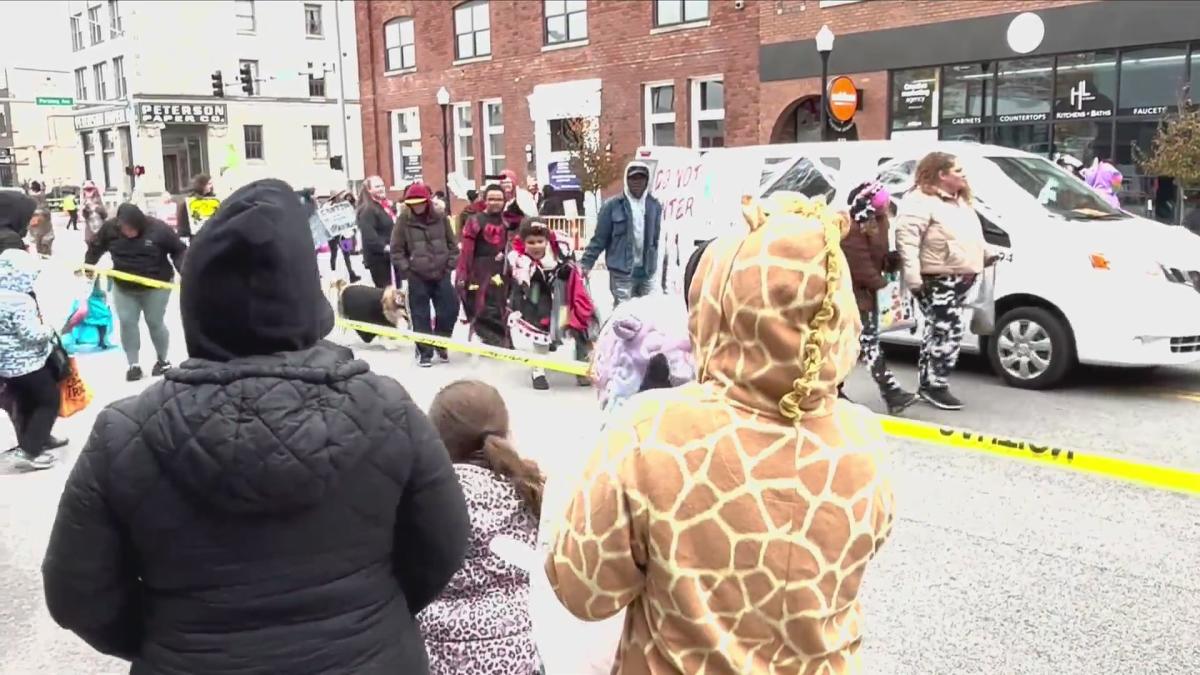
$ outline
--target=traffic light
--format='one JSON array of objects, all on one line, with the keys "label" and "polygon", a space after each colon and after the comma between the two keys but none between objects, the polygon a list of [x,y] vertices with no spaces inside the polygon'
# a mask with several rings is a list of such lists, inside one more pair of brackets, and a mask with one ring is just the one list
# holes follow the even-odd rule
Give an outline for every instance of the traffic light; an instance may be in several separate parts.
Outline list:
[{"label": "traffic light", "polygon": [[134,176],[143,176],[145,173],[145,167],[142,165],[136,165],[134,168]]},{"label": "traffic light", "polygon": [[329,158],[330,169],[339,171],[343,170],[343,156],[333,156]]},{"label": "traffic light", "polygon": [[254,95],[254,82],[252,68],[250,64],[243,64],[240,69],[239,73],[242,91],[247,95]]},{"label": "traffic light", "polygon": [[214,71],[211,76],[213,93],[214,97],[224,97],[224,90],[223,75],[221,71]]}]

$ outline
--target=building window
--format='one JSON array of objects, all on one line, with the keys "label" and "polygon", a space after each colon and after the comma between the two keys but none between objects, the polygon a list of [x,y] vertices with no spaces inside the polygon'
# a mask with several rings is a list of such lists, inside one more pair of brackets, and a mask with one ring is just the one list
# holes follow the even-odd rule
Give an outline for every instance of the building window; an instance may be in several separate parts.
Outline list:
[{"label": "building window", "polygon": [[[961,64],[944,67],[941,74],[941,122],[947,125],[981,125],[989,117],[994,91],[991,87],[991,77],[990,64]],[[899,108],[893,98],[893,112],[903,110],[903,98]],[[893,74],[893,85],[899,78],[901,71]]]},{"label": "building window", "polygon": [[587,29],[587,13],[586,0],[545,0],[544,4],[545,24],[545,44],[549,45],[586,40],[588,36]]},{"label": "building window", "polygon": [[325,161],[330,158],[330,144],[329,135],[330,127],[326,125],[313,125],[311,128],[313,155],[314,160]]},{"label": "building window", "polygon": [[469,103],[453,105],[453,130],[455,145],[454,170],[469,181],[474,177],[474,155],[472,107]]},{"label": "building window", "polygon": [[263,127],[260,125],[244,125],[244,154],[246,159],[251,159],[260,160],[264,159],[263,134]]},{"label": "building window", "polygon": [[676,126],[675,89],[673,84],[662,85],[646,85],[645,90],[645,115],[646,125],[644,135],[644,141],[647,145],[660,146],[676,146],[675,135]]},{"label": "building window", "polygon": [[[1121,84],[1118,115],[1157,116],[1177,106],[1182,87],[1185,81],[1186,46],[1167,46],[1135,50],[1123,50],[1120,65]],[[1192,98],[1196,101],[1197,91],[1191,90]],[[1193,67],[1192,78],[1197,76]]]},{"label": "building window", "polygon": [[115,92],[115,98],[121,99],[126,97],[128,93],[127,83],[124,68],[124,61],[123,57],[115,57],[112,62],[114,74]]},{"label": "building window", "polygon": [[937,104],[939,81],[939,68],[918,68],[892,72],[892,129],[898,131],[937,128]]},{"label": "building window", "polygon": [[75,83],[75,92],[77,101],[84,101],[88,100],[87,76],[86,68],[79,68],[74,71]]},{"label": "building window", "polygon": [[489,5],[486,0],[472,0],[455,7],[454,17],[456,41],[456,59],[466,59],[491,55]]},{"label": "building window", "polygon": [[0,135],[8,135],[8,130],[7,119],[4,113],[0,111]]},{"label": "building window", "polygon": [[654,0],[654,22],[656,27],[663,27],[702,21],[709,19],[709,5],[708,0]]},{"label": "building window", "polygon": [[484,126],[485,143],[484,150],[486,175],[498,175],[505,167],[504,131],[503,112],[502,102],[498,100],[483,102]]},{"label": "building window", "polygon": [[414,27],[413,18],[398,18],[390,21],[384,25],[385,47],[385,68],[389,71],[408,69],[416,67]]},{"label": "building window", "polygon": [[322,98],[326,96],[326,79],[323,77],[318,78],[309,73],[308,78],[309,97],[320,97]]},{"label": "building window", "polygon": [[107,79],[106,73],[107,69],[107,62],[93,65],[93,72],[95,83],[96,93],[98,100],[108,100]]},{"label": "building window", "polygon": [[996,113],[998,122],[1033,122],[1044,121],[1048,119],[1051,106],[1051,93],[1054,81],[1052,57],[1030,57],[997,62],[996,103]]},{"label": "building window", "polygon": [[243,33],[254,33],[256,29],[256,22],[255,5],[254,0],[235,0],[235,22],[238,32]]},{"label": "building window", "polygon": [[695,80],[692,84],[692,133],[693,147],[704,148],[725,147],[725,116],[723,96],[723,81],[719,79]]},{"label": "building window", "polygon": [[87,13],[89,28],[90,44],[94,45],[102,43],[104,39],[103,32],[103,25],[101,22],[101,6],[96,6],[88,9]]},{"label": "building window", "polygon": [[304,4],[304,14],[306,31],[306,35],[310,37],[323,37],[322,6],[315,4]]},{"label": "building window", "polygon": [[393,167],[393,186],[401,186],[422,179],[422,152],[419,113],[417,108],[392,111]]},{"label": "building window", "polygon": [[818,7],[822,9],[839,6],[840,5],[857,3],[863,0],[820,0]]},{"label": "building window", "polygon": [[1055,77],[1054,119],[1059,120],[1083,120],[1113,117],[1117,88],[1116,84],[1117,66],[1116,52],[1103,51],[1058,56]]},{"label": "building window", "polygon": [[551,152],[570,152],[577,136],[576,128],[580,126],[580,120],[577,118],[562,118],[558,119],[552,119],[548,121],[551,146]]},{"label": "building window", "polygon": [[73,51],[79,51],[84,48],[84,44],[82,28],[82,14],[76,14],[70,17],[70,26],[72,41],[72,45]]},{"label": "building window", "polygon": [[123,23],[120,11],[118,0],[108,0],[107,4],[110,23],[110,34],[113,39],[119,36],[123,33]]},{"label": "building window", "polygon": [[99,134],[102,157],[102,166],[105,190],[108,191],[115,190],[113,178],[115,174],[113,163],[115,156],[115,145],[112,136],[111,130],[99,130]]},{"label": "building window", "polygon": [[[241,71],[248,65],[250,69],[251,79],[251,93],[247,94],[252,96],[261,94],[259,79],[259,64],[257,60],[241,60],[239,63],[239,81]],[[239,87],[240,89],[240,80]]]},{"label": "building window", "polygon": [[83,152],[84,168],[85,180],[94,180],[92,165],[95,152],[95,148],[93,140],[92,132],[80,132],[80,139]]}]

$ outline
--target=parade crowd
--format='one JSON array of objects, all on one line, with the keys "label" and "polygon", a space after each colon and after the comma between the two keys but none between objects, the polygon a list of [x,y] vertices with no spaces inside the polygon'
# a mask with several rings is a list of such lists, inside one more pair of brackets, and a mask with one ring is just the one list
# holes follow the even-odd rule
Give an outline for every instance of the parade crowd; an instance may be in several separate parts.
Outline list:
[{"label": "parade crowd", "polygon": [[[862,183],[842,205],[781,191],[746,211],[745,231],[701,245],[684,268],[685,298],[656,291],[662,208],[651,192],[649,166],[629,163],[619,193],[600,208],[594,235],[578,257],[546,224],[511,172],[481,190],[453,223],[444,199],[417,182],[394,204],[379,177],[368,178],[360,195],[331,195],[356,209],[357,236],[314,242],[312,197],[278,180],[258,180],[217,201],[205,176],[197,178],[178,231],[125,203],[88,238],[87,264],[108,254],[115,270],[166,283],[178,277],[186,361],[173,368],[163,318],[170,290],[117,279],[111,293],[130,380],[142,378],[138,325],[144,315],[155,353],[151,386],[101,411],[66,483],[42,569],[50,615],[100,652],[129,660],[133,674],[318,673],[638,674],[860,672],[864,612],[857,598],[864,574],[890,533],[896,506],[881,463],[885,447],[875,415],[841,396],[842,385],[859,360],[867,366],[890,413],[923,400],[944,410],[963,407],[947,386],[958,355],[966,295],[990,263],[967,179],[954,156],[934,152],[918,163],[913,191],[898,205],[879,183]],[[514,444],[504,397],[476,379],[450,383],[422,411],[397,380],[375,373],[348,348],[326,340],[336,318],[313,251],[323,244],[349,268],[356,244],[372,284],[341,284],[335,306],[345,318],[395,326],[406,312],[414,330],[448,339],[461,315],[483,343],[544,355],[571,341],[606,417],[598,442],[573,470],[550,478]],[[40,264],[25,242],[39,206],[29,197],[0,193],[0,372],[19,444],[6,457],[19,468],[49,468],[59,407],[58,334],[40,313],[34,286]],[[906,390],[888,368],[879,346],[877,292],[897,273],[927,319],[915,393]],[[603,253],[615,309],[600,322],[587,281]],[[419,366],[450,358],[444,347],[418,346]],[[548,388],[544,371],[532,370],[532,387]],[[109,340],[109,323],[87,339]]]}]

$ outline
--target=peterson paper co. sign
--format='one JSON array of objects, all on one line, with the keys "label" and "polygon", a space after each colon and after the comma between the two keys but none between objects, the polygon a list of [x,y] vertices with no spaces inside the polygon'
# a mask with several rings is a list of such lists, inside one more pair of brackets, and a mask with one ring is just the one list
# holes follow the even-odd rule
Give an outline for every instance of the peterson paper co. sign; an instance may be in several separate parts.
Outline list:
[{"label": "peterson paper co. sign", "polygon": [[123,107],[101,112],[83,114],[74,116],[74,129],[79,130],[85,130],[103,127],[116,126],[128,124],[129,120],[128,107]]},{"label": "peterson paper co. sign", "polygon": [[140,102],[137,104],[139,122],[143,124],[153,123],[174,124],[227,124],[227,109],[226,104],[173,104]]}]

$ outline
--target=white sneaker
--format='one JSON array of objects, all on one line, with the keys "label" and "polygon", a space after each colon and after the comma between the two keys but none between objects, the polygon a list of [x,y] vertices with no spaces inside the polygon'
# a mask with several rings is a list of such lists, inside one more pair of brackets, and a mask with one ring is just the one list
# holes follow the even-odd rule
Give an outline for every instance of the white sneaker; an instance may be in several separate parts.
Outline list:
[{"label": "white sneaker", "polygon": [[36,456],[31,456],[22,449],[16,448],[6,454],[15,468],[27,471],[35,471],[49,469],[55,465],[57,460],[54,456],[44,452]]}]

